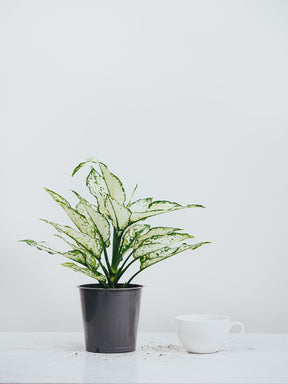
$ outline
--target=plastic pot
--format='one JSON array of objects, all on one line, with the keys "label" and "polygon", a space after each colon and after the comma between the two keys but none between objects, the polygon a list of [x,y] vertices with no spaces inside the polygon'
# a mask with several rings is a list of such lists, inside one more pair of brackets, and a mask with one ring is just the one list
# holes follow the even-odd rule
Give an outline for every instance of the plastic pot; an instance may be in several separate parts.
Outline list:
[{"label": "plastic pot", "polygon": [[115,353],[130,352],[135,350],[139,315],[140,303],[142,286],[131,284],[124,288],[119,285],[115,288],[104,288],[97,284],[86,284],[79,286],[82,310],[83,322],[85,337],[86,350],[90,352],[103,353]]}]

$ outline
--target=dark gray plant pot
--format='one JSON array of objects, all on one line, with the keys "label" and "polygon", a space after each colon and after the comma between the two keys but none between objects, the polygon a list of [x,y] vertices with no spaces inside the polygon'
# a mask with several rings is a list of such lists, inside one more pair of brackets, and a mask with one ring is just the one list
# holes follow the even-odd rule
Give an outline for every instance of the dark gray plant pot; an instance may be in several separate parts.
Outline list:
[{"label": "dark gray plant pot", "polygon": [[119,285],[115,288],[103,288],[98,284],[79,285],[82,310],[83,323],[85,336],[86,350],[90,352],[103,353],[117,353],[130,352],[135,350],[139,315],[140,303],[142,286],[131,284],[124,288]]}]

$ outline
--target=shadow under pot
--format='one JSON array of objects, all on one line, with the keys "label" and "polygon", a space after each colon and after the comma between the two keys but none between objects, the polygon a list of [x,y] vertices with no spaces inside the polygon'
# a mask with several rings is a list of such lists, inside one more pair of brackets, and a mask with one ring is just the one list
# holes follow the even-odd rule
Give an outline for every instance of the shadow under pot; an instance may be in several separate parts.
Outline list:
[{"label": "shadow under pot", "polygon": [[119,353],[135,351],[137,335],[140,305],[142,286],[140,285],[131,284],[123,288],[121,284],[117,285],[116,288],[104,288],[97,284],[87,284],[79,286],[82,310],[82,314],[85,337],[86,350],[90,352],[101,353]]}]

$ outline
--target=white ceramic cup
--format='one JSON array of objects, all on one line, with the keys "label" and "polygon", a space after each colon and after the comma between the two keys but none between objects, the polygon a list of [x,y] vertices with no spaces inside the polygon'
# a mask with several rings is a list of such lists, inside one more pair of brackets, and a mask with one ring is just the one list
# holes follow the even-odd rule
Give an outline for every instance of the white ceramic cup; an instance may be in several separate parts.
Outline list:
[{"label": "white ceramic cup", "polygon": [[[180,341],[189,352],[196,353],[212,353],[216,352],[224,345],[232,341],[241,336],[244,332],[244,325],[236,320],[232,322],[228,316],[220,315],[215,315],[190,314],[186,315],[180,315],[176,317],[177,331],[178,337]],[[233,326],[240,326],[240,332],[229,337],[229,333]]]}]

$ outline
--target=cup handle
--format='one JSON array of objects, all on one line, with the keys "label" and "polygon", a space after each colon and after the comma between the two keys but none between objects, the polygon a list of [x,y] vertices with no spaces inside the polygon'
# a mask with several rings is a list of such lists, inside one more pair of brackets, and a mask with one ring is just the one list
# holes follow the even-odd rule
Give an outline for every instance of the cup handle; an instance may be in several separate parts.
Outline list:
[{"label": "cup handle", "polygon": [[242,335],[243,335],[245,329],[243,324],[242,323],[238,321],[233,321],[235,322],[231,322],[230,327],[229,333],[233,327],[236,326],[240,326],[241,329],[240,332],[235,335],[234,335],[226,340],[225,341],[224,343],[226,344],[231,342],[232,341],[236,339]]}]

